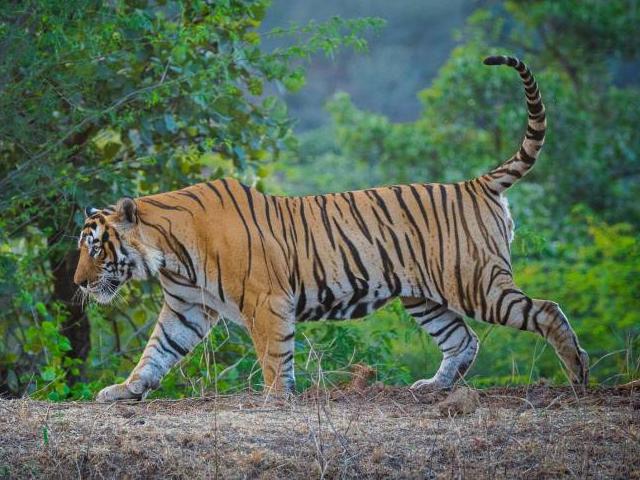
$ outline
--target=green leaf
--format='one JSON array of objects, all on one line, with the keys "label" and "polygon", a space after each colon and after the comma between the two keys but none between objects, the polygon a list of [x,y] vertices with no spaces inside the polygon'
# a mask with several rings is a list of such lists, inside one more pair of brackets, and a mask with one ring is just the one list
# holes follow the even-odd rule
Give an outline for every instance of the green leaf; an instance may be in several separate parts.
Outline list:
[{"label": "green leaf", "polygon": [[164,117],[164,122],[166,127],[169,132],[173,133],[177,132],[178,128],[173,115],[171,114],[165,114]]},{"label": "green leaf", "polygon": [[41,372],[41,377],[44,381],[49,382],[50,382],[56,379],[57,375],[56,376],[56,371],[54,367],[45,367]]},{"label": "green leaf", "polygon": [[47,317],[48,315],[47,309],[44,303],[40,302],[38,302],[35,304],[35,308],[38,313],[43,317]]}]

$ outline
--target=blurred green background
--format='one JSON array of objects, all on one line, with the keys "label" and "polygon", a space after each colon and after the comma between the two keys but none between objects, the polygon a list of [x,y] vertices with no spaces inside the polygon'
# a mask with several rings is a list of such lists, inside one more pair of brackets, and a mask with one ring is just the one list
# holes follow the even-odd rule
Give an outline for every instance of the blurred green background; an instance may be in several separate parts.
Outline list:
[{"label": "blurred green background", "polygon": [[[637,39],[640,5],[634,0],[496,2],[401,0],[336,1],[169,1],[9,0],[0,5],[0,372],[0,395],[58,399],[91,398],[103,386],[124,379],[143,350],[162,301],[156,281],[129,286],[122,301],[110,306],[78,305],[71,279],[75,265],[76,238],[85,205],[108,206],[124,194],[136,196],[179,188],[206,179],[232,175],[267,192],[303,195],[397,183],[458,181],[481,174],[513,154],[523,135],[526,117],[522,86],[513,70],[483,67],[481,59],[490,54],[514,54],[525,60],[537,77],[548,110],[549,134],[536,169],[508,193],[516,226],[513,256],[516,281],[529,295],[559,302],[592,358],[592,383],[620,384],[640,377],[640,88],[640,43]],[[328,386],[347,380],[350,365],[361,361],[376,367],[378,380],[400,386],[435,373],[441,354],[396,302],[362,321],[302,323],[296,334],[298,390],[319,382]],[[178,397],[259,387],[262,378],[248,335],[226,322],[166,377],[155,396]],[[552,349],[534,335],[471,322],[481,339],[480,355],[466,380],[477,386],[522,384],[540,381],[567,382]]]}]

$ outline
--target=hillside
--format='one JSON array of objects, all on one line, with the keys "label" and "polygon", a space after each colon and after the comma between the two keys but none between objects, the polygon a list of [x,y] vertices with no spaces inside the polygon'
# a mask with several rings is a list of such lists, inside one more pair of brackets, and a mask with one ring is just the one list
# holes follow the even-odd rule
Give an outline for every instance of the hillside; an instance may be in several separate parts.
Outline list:
[{"label": "hillside", "polygon": [[593,389],[578,395],[569,387],[496,388],[480,391],[472,413],[452,416],[439,404],[447,394],[412,394],[409,390],[379,386],[337,391],[309,391],[291,401],[265,400],[261,394],[247,394],[175,401],[151,401],[107,405],[91,403],[51,403],[28,400],[0,401],[0,478],[48,477],[53,478],[298,478],[338,477],[503,478],[523,477],[532,478],[640,478],[640,392],[637,388]]},{"label": "hillside", "polygon": [[[296,130],[300,132],[315,128],[326,126],[329,117],[324,108],[327,101],[338,91],[348,92],[360,108],[383,114],[395,121],[409,121],[418,117],[422,108],[417,96],[418,92],[428,86],[457,44],[454,32],[463,28],[466,18],[477,6],[468,0],[451,0],[447,2],[416,0],[348,2],[337,0],[308,0],[304,2],[292,2],[284,0],[273,0],[260,31],[267,32],[277,27],[285,28],[293,24],[304,25],[311,21],[325,21],[335,16],[344,18],[375,17],[383,18],[387,23],[380,31],[366,34],[369,47],[367,52],[355,52],[347,48],[330,57],[318,52],[305,66],[307,72],[305,86],[299,92],[289,93],[273,88],[268,92],[282,95],[292,116],[296,121]],[[267,50],[290,43],[292,39],[264,37],[264,45]]]}]

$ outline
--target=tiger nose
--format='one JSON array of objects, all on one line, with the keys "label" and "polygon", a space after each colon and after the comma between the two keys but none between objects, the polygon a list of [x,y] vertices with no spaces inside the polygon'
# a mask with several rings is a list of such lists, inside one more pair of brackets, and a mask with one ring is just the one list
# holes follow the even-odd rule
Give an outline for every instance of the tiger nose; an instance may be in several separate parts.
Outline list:
[{"label": "tiger nose", "polygon": [[88,280],[84,279],[86,280],[81,280],[73,282],[78,286],[81,287],[86,288],[88,284]]}]

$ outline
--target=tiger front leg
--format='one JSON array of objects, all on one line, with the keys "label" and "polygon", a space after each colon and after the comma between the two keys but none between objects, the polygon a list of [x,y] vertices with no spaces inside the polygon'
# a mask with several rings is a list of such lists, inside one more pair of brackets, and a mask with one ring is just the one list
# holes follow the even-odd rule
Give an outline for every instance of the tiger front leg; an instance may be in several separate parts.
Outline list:
[{"label": "tiger front leg", "polygon": [[175,311],[165,303],[162,308],[157,323],[151,336],[138,363],[125,382],[109,386],[101,390],[96,397],[96,401],[103,402],[132,399],[142,399],[150,390],[158,387],[162,378],[172,367],[192,350],[208,333],[211,327],[217,320],[217,315],[213,318],[203,313],[200,308],[195,306],[183,312]]},{"label": "tiger front leg", "polygon": [[269,308],[263,308],[256,311],[254,315],[249,321],[247,326],[249,331],[263,372],[265,394],[270,395],[288,394],[293,393],[295,387],[294,364],[294,351],[295,341],[294,320],[287,315],[279,315],[273,310]]}]

